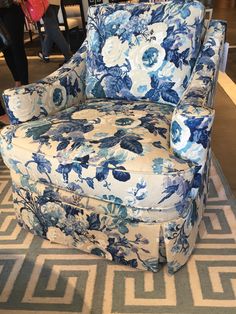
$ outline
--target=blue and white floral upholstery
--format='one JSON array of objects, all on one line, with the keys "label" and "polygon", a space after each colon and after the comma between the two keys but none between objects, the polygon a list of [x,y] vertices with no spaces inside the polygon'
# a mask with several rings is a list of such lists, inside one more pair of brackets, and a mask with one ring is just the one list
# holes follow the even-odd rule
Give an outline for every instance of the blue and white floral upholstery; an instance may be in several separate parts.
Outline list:
[{"label": "blue and white floral upholstery", "polygon": [[[163,262],[167,262],[169,273],[173,273],[186,263],[194,247],[206,200],[209,164],[211,155],[210,146],[210,137],[214,114],[212,98],[217,76],[225,31],[225,22],[211,21],[203,43],[199,41],[203,7],[195,1],[173,1],[175,2],[155,5],[149,4],[102,5],[91,9],[88,35],[88,39],[68,63],[48,77],[36,83],[20,88],[5,91],[3,96],[12,123],[1,131],[0,142],[2,157],[11,171],[14,204],[19,224],[35,234],[55,242],[78,248],[123,264],[142,269],[157,271]],[[138,86],[142,77],[129,75],[135,69],[131,66],[124,76],[126,64],[134,65],[135,54],[130,54],[126,38],[134,38],[133,29],[139,32],[135,40],[139,46],[143,35],[147,40],[149,35],[164,34],[158,49],[164,53],[160,62],[175,70],[159,83],[159,68],[147,73],[151,75],[153,95],[160,95],[154,99],[144,94],[127,93],[133,89],[128,83],[126,90],[120,87],[120,76],[126,81],[132,81],[132,86]],[[126,56],[122,61],[114,65],[106,52],[103,56],[105,42],[101,42],[97,32],[110,36],[114,30],[115,37],[126,36],[119,44]],[[175,51],[178,57],[190,39],[192,44],[185,56],[186,62],[178,61],[170,51]],[[159,24],[145,24],[152,16]],[[112,81],[100,79],[108,71]],[[178,101],[171,101],[173,95],[178,95]],[[169,98],[162,93],[163,86]],[[126,33],[130,24],[130,37]],[[194,28],[190,37],[190,24]],[[110,95],[112,85],[115,93]],[[178,85],[179,78],[185,81]],[[153,31],[141,33],[144,29]],[[121,33],[123,22],[125,26]]]},{"label": "blue and white floral upholstery", "polygon": [[94,6],[90,8],[88,16],[88,45],[86,97],[91,98],[104,98],[135,100],[145,99],[162,103],[177,104],[186,87],[198,54],[201,43],[200,39],[203,27],[204,11],[203,5],[196,1],[174,1],[167,4],[120,4],[113,7],[109,6]]},{"label": "blue and white floral upholstery", "polygon": [[13,89],[15,88],[9,89],[4,92],[3,97],[11,123],[12,124],[19,124],[27,121],[41,118],[50,115],[81,102],[85,101],[85,83],[86,69],[85,62],[87,47],[87,42],[85,41],[76,54],[71,59],[68,63],[44,79],[39,81],[35,84],[30,84],[23,88]]}]

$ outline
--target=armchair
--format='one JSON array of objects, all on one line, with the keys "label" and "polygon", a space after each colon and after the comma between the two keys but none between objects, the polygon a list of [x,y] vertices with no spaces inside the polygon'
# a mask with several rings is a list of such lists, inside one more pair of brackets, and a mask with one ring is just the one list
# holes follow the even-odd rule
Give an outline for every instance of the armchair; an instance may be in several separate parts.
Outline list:
[{"label": "armchair", "polygon": [[77,248],[123,264],[156,272],[166,262],[169,273],[173,273],[186,263],[194,247],[207,196],[208,174],[211,156],[210,137],[214,114],[212,99],[218,71],[221,52],[225,34],[225,22],[212,20],[206,33],[203,36],[204,6],[196,1],[172,1],[167,3],[149,4],[106,4],[89,7],[87,39],[70,61],[51,75],[40,81],[21,88],[5,90],[3,97],[12,124],[1,131],[0,143],[2,156],[11,173],[13,185],[13,197],[16,216],[20,225],[35,234],[52,241]]}]

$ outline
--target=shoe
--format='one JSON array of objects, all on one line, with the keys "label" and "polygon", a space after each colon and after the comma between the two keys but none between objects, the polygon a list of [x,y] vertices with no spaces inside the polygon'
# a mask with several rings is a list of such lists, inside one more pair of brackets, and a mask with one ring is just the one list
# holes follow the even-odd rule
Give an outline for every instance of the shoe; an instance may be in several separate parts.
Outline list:
[{"label": "shoe", "polygon": [[50,58],[46,56],[44,56],[42,52],[39,52],[38,55],[41,60],[46,63],[50,62]]}]

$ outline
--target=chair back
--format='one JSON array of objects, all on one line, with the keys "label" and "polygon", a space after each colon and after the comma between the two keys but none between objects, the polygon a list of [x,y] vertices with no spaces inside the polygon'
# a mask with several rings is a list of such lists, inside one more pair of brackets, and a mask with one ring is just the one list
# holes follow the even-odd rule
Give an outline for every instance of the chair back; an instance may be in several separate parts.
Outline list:
[{"label": "chair back", "polygon": [[187,85],[201,45],[201,39],[205,10],[203,5],[197,1],[175,1],[161,3],[145,3],[105,4],[89,7],[87,31],[88,45],[86,87],[86,98],[105,98],[135,100],[149,100],[161,103],[177,104]]}]

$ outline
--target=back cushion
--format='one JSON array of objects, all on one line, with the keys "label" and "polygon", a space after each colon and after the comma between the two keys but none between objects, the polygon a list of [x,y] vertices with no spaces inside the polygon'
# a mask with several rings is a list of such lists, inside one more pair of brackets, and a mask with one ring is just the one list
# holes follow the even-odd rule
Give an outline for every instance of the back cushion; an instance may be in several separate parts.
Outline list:
[{"label": "back cushion", "polygon": [[87,98],[104,98],[134,100],[149,100],[161,103],[177,104],[186,87],[200,47],[200,39],[202,30],[204,14],[204,8],[202,4],[196,1],[182,0],[165,3],[153,4],[149,3],[129,4],[111,4],[94,6],[90,7],[88,15],[88,52],[87,56],[86,93]]}]

